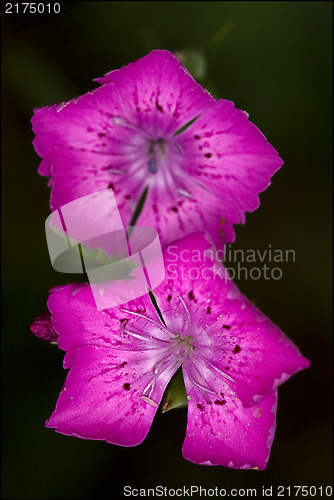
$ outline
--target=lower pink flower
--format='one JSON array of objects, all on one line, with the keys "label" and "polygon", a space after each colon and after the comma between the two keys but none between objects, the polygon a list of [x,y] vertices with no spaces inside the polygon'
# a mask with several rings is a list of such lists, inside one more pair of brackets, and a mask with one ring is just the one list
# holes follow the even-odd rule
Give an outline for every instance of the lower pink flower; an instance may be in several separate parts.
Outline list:
[{"label": "lower pink flower", "polygon": [[[218,465],[242,469],[266,467],[275,430],[277,387],[296,372],[309,367],[309,361],[302,356],[296,346],[267,318],[243,296],[229,278],[225,269],[213,259],[211,246],[200,233],[187,237],[165,250],[166,279],[154,292],[164,323],[160,318],[148,295],[116,308],[98,311],[89,285],[58,287],[52,290],[48,304],[55,330],[58,334],[58,346],[66,352],[64,367],[70,370],[54,411],[46,425],[64,434],[87,439],[105,440],[110,443],[125,446],[138,445],[146,436],[167,385],[174,373],[181,365],[188,399],[188,419],[183,451],[184,458],[199,464]],[[183,258],[188,248],[196,248],[198,253],[193,262]],[[195,265],[199,276],[195,280],[190,271]]]}]

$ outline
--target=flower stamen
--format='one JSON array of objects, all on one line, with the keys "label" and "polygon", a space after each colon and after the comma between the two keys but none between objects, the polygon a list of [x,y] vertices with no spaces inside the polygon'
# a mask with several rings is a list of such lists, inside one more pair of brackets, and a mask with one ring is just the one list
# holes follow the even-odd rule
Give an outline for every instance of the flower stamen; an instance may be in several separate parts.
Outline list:
[{"label": "flower stamen", "polygon": [[209,360],[202,354],[198,353],[196,360],[205,367],[209,367],[222,379],[226,379],[230,381],[231,382],[236,383],[236,381],[231,377],[224,372],[219,369]]},{"label": "flower stamen", "polygon": [[188,329],[190,330],[192,322],[191,319],[191,317],[189,309],[186,304],[181,295],[179,295],[179,298],[185,310],[186,314],[187,323],[187,327],[185,329],[187,328]]},{"label": "flower stamen", "polygon": [[[168,333],[171,337],[175,338],[178,336],[174,334],[162,323],[159,323],[153,319],[142,314],[137,312],[124,309],[120,308],[121,313],[122,312],[131,314],[145,320],[155,326],[161,330],[163,330]],[[158,340],[163,340],[159,338]],[[166,340],[163,341],[167,342]]]}]

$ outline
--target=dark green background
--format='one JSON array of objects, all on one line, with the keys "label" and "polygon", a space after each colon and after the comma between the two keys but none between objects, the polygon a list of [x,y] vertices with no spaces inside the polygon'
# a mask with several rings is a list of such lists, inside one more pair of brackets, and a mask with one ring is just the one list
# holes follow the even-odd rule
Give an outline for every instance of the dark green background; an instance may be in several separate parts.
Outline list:
[{"label": "dark green background", "polygon": [[[4,498],[111,498],[121,496],[124,484],[139,487],[198,485],[208,488],[259,488],[263,486],[332,485],[332,285],[331,281],[332,229],[332,2],[201,2],[65,2],[61,2],[63,15],[47,17],[6,15],[2,3],[2,236],[3,308],[2,349],[2,485]],[[94,88],[93,79],[144,55],[153,48],[176,50],[202,47],[226,22],[233,23],[233,30],[207,56],[208,84],[217,96],[232,100],[238,107],[247,111],[251,119],[280,153],[286,165],[274,176],[272,186],[261,195],[261,206],[255,213],[247,215],[247,225],[238,227],[235,248],[265,250],[270,243],[273,249],[295,249],[297,261],[284,263],[282,280],[239,280],[241,290],[278,324],[312,362],[311,368],[296,375],[279,389],[278,426],[267,471],[241,471],[195,465],[183,459],[181,453],[186,421],[186,409],[157,415],[147,439],[141,446],[127,449],[97,442],[66,437],[45,428],[43,424],[53,409],[65,376],[62,366],[63,352],[33,337],[29,330],[30,321],[45,310],[50,286],[66,282],[66,276],[52,270],[45,241],[44,222],[49,213],[47,180],[37,174],[39,159],[33,150],[30,120],[34,108],[66,100]]]}]

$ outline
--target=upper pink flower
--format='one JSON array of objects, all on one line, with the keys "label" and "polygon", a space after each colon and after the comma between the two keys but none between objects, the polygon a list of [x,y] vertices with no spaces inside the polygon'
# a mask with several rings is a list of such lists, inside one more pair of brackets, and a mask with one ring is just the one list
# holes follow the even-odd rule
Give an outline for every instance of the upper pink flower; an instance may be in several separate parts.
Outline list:
[{"label": "upper pink flower", "polygon": [[[124,306],[102,311],[97,310],[89,285],[58,287],[52,291],[48,304],[55,330],[58,334],[58,346],[67,352],[64,361],[64,367],[70,370],[54,411],[46,425],[64,434],[89,439],[98,439],[124,446],[132,446],[140,443],[146,436],[167,384],[181,365],[188,398],[188,424],[183,449],[184,458],[197,463],[246,469],[253,467],[264,469],[268,459],[275,429],[276,403],[276,388],[293,374],[309,366],[309,362],[300,353],[295,345],[267,318],[243,296],[229,278],[223,266],[211,259],[207,252],[211,247],[201,234],[188,237],[167,248],[165,254],[167,278],[154,292],[164,320],[163,324],[147,295]],[[184,258],[190,247],[198,252],[195,263]]]},{"label": "upper pink flower", "polygon": [[222,99],[216,100],[196,82],[175,56],[166,50],[154,50],[146,56],[97,80],[103,86],[69,102],[36,110],[32,120],[35,135],[34,144],[36,152],[43,158],[38,173],[51,177],[51,209],[56,209],[67,203],[83,196],[109,187],[113,188],[124,226],[129,226],[137,204],[147,186],[149,190],[138,223],[156,228],[163,246],[178,238],[205,229],[210,233],[218,246],[234,240],[233,224],[245,222],[245,212],[255,210],[259,205],[258,194],[268,187],[271,177],[282,165],[281,159],[259,130],[250,122],[246,113],[235,108],[233,103]]}]

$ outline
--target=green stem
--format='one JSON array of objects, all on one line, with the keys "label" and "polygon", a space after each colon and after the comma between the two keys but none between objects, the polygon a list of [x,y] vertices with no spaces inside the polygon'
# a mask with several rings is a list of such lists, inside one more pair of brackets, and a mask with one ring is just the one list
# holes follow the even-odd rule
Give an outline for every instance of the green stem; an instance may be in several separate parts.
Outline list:
[{"label": "green stem", "polygon": [[136,223],[142,210],[147,196],[148,190],[148,186],[146,186],[140,198],[138,203],[131,220],[129,225],[133,227]]}]

